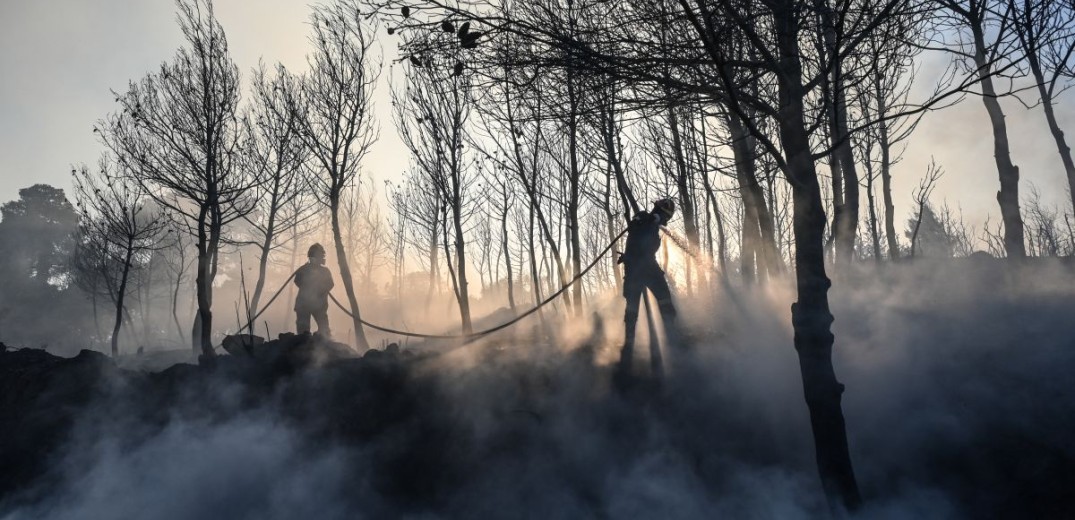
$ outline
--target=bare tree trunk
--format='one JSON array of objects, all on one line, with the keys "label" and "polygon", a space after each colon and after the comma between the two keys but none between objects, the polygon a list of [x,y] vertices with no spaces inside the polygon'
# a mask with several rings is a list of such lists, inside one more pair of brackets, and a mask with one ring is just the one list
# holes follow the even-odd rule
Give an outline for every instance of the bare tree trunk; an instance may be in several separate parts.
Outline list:
[{"label": "bare tree trunk", "polygon": [[[551,232],[545,215],[540,205],[540,198],[537,192],[538,160],[538,154],[534,153],[529,165],[531,174],[528,178],[525,171],[528,162],[522,157],[518,136],[513,130],[509,136],[512,140],[512,150],[517,168],[515,170],[527,194],[529,205],[532,211],[531,218],[536,217],[544,243],[552,250],[557,266],[561,287],[568,282],[567,273],[562,261],[559,248]],[[515,121],[510,91],[506,91],[506,106],[509,125],[514,129]],[[538,124],[534,139],[535,143],[541,141],[541,128]],[[541,99],[539,96],[537,109],[539,112]],[[565,300],[570,308],[569,299]]]},{"label": "bare tree trunk", "polygon": [[[290,260],[289,267],[289,272],[294,273],[297,268],[297,261],[299,247],[298,242],[298,230],[292,227]],[[295,300],[295,284],[288,282],[287,295],[286,300],[288,305],[284,308],[283,321],[286,323],[293,312]]]},{"label": "bare tree trunk", "polygon": [[[607,158],[612,167],[616,182],[618,192],[624,205],[625,211],[637,213],[640,209],[626,180],[626,175],[620,160],[622,154],[618,153],[616,143],[616,128],[614,107],[610,105],[602,111],[602,137],[605,145]],[[625,220],[629,220],[629,216],[625,215]]]},{"label": "bare tree trunk", "polygon": [[444,250],[446,266],[448,270],[449,276],[456,305],[462,316],[462,301],[460,297],[460,285],[454,266],[453,268],[451,251],[448,241],[448,212],[446,209],[442,215],[443,221],[443,229],[441,237],[441,246]]},{"label": "bare tree trunk", "polygon": [[95,343],[97,343],[103,336],[101,328],[97,298],[96,284],[94,284],[94,290],[91,291],[90,295],[94,326],[96,337]]},{"label": "bare tree trunk", "polygon": [[711,201],[717,226],[718,236],[718,264],[722,277],[727,277],[727,240],[723,216],[714,193],[710,193]]},{"label": "bare tree trunk", "polygon": [[830,229],[832,243],[834,247],[839,234],[843,233],[842,214],[844,206],[843,187],[843,173],[841,168],[842,164],[836,152],[838,132],[835,125],[836,118],[835,111],[835,105],[832,95],[831,79],[827,76],[823,76],[822,89],[828,117],[828,128],[831,150],[827,159],[832,185],[832,225]]},{"label": "bare tree trunk", "polygon": [[[579,228],[579,207],[581,174],[578,161],[578,98],[573,76],[569,72],[568,81],[569,108],[568,141],[570,169],[569,174],[569,195],[567,207],[567,218],[572,266],[572,276],[577,277],[581,271],[581,242]],[[582,283],[577,283],[573,288],[573,305],[576,316],[582,316]]]},{"label": "bare tree trunk", "polygon": [[504,209],[501,215],[501,232],[502,250],[505,260],[509,306],[514,312],[516,305],[514,294],[514,277],[507,224],[508,210],[508,201],[504,201]]},{"label": "bare tree trunk", "polygon": [[853,258],[859,216],[859,192],[858,177],[848,131],[846,97],[842,67],[842,57],[838,54],[837,31],[837,24],[843,23],[834,17],[832,10],[825,3],[819,10],[822,26],[823,52],[834,61],[829,64],[832,71],[824,85],[827,91],[830,137],[833,148],[830,158],[830,166],[833,172],[833,193],[834,207],[833,230],[835,238],[835,262],[840,265],[849,265]]},{"label": "bare tree trunk", "polygon": [[763,268],[755,263],[755,259],[762,257],[759,252],[760,232],[760,225],[756,209],[754,195],[749,186],[748,176],[752,176],[755,166],[753,151],[749,145],[745,128],[736,116],[730,115],[727,120],[732,141],[731,146],[735,163],[736,178],[743,203],[743,211],[741,231],[740,264],[740,275],[744,283],[749,284],[756,282],[756,268],[759,272]]},{"label": "bare tree trunk", "polygon": [[354,288],[353,281],[342,237],[339,215],[339,191],[337,190],[330,198],[331,226],[340,274],[349,303],[355,335],[356,345],[361,353],[370,348],[363,329],[360,310]]},{"label": "bare tree trunk", "polygon": [[1066,144],[1066,138],[1057,121],[1054,108],[1054,98],[1047,85],[1038,59],[1032,53],[1028,53],[1028,59],[1032,73],[1037,84],[1047,122],[1051,133],[1054,139],[1069,182],[1069,194],[1072,198],[1073,209],[1075,207],[1075,164],[1073,160],[1070,147]]},{"label": "bare tree trunk", "polygon": [[1000,182],[1000,190],[997,195],[1004,227],[1004,245],[1009,258],[1022,258],[1026,256],[1024,240],[1024,228],[1019,206],[1018,186],[1019,182],[1019,168],[1012,163],[1004,114],[998,100],[991,73],[991,66],[986,57],[984,29],[980,24],[971,24],[975,45],[974,61],[978,69],[982,87],[982,99],[992,124],[995,156]]},{"label": "bare tree trunk", "polygon": [[[775,232],[772,214],[766,202],[764,190],[757,177],[757,162],[753,138],[746,129],[743,122],[733,116],[727,118],[732,139],[733,156],[735,156],[737,180],[744,206],[749,207],[749,223],[752,227],[756,227],[757,233],[751,232],[750,237],[752,250],[756,258],[759,279],[763,274],[762,269],[771,277],[777,275],[781,270],[782,261],[776,243]],[[744,226],[749,224],[744,220]]]},{"label": "bare tree trunk", "polygon": [[[258,269],[258,276],[253,294],[249,302],[248,315],[252,316],[258,312],[258,308],[261,296],[264,288],[267,271],[267,265],[269,253],[271,246],[271,234],[267,233],[266,239],[260,246],[260,255]],[[249,323],[250,328],[249,333],[254,335],[254,323]]]},{"label": "bare tree trunk", "polygon": [[875,176],[869,158],[869,152],[867,152],[866,166],[867,192],[869,216],[868,214],[869,221],[874,260],[876,264],[881,262],[881,250],[874,191],[874,180]]},{"label": "bare tree trunk", "polygon": [[887,110],[887,105],[879,74],[875,74],[874,91],[877,98],[879,119],[878,126],[878,143],[881,155],[880,172],[882,183],[882,198],[884,206],[885,220],[885,231],[890,259],[894,260],[900,257],[899,247],[895,227],[895,210],[892,196],[891,179],[891,145],[889,138],[888,122],[883,117]]},{"label": "bare tree trunk", "polygon": [[669,127],[671,132],[673,153],[677,169],[675,181],[680,200],[684,223],[685,232],[690,246],[694,252],[700,249],[700,238],[693,198],[688,183],[688,167],[684,155],[683,142],[680,130],[679,119],[674,108],[670,106],[668,112]]},{"label": "bare tree trunk", "polygon": [[[272,191],[272,199],[269,205],[270,210],[263,242],[259,245],[260,253],[259,257],[258,274],[254,291],[249,303],[248,316],[257,313],[266,278],[268,257],[272,249],[272,245],[276,234],[276,216],[278,204],[277,200],[279,191],[280,176],[279,174],[273,177],[275,185]],[[254,334],[253,328],[254,324],[250,323],[250,334]]]},{"label": "bare tree trunk", "polygon": [[[542,300],[542,295],[538,263],[536,256],[536,250],[537,244],[534,236],[535,230],[535,209],[532,205],[528,207],[528,231],[527,235],[528,241],[528,248],[530,271],[532,282],[532,294],[535,305],[539,305]],[[539,309],[539,316],[543,316]]]},{"label": "bare tree trunk", "polygon": [[439,215],[441,211],[440,206],[440,198],[436,198],[435,201],[436,206],[433,212],[436,216],[431,218],[432,226],[429,244],[428,255],[430,268],[429,273],[429,280],[426,299],[426,311],[429,312],[432,304],[435,289],[439,283],[438,256],[439,252],[438,237],[438,232],[440,219]]},{"label": "bare tree trunk", "polygon": [[131,266],[133,247],[132,241],[128,240],[124,258],[123,270],[116,300],[116,315],[111,340],[111,354],[114,359],[118,356],[118,341],[121,328],[125,297],[129,274]]},{"label": "bare tree trunk", "polygon": [[404,280],[406,272],[405,257],[405,240],[406,213],[404,213],[403,219],[400,221],[399,230],[394,249],[394,268],[397,312],[399,317],[404,318],[403,294],[404,290]]},{"label": "bare tree trunk", "polygon": [[[703,167],[701,171],[701,175],[707,203],[707,218],[711,213],[716,222],[718,235],[717,248],[717,252],[718,266],[721,272],[722,278],[727,276],[726,262],[727,258],[725,229],[724,227],[723,216],[719,208],[715,192],[712,185],[708,170]],[[712,256],[714,252],[712,241],[712,231],[707,223],[706,229],[710,255]],[[703,147],[707,146],[705,142],[705,135],[703,132]]]},{"label": "bare tree trunk", "polygon": [[[854,249],[858,226],[860,205],[859,180],[848,130],[846,100],[846,96],[841,79],[835,82],[835,101],[836,127],[839,134],[840,143],[836,151],[840,161],[843,181],[844,204],[840,217],[840,224],[844,229],[837,234],[836,251],[837,262],[845,266],[850,265],[854,258]],[[837,65],[837,72],[841,66]]]},{"label": "bare tree trunk", "polygon": [[[176,282],[172,291],[171,311],[181,342],[185,342],[186,338],[178,317],[178,300],[181,284],[181,271],[179,276],[177,274]],[[181,265],[185,265],[184,259],[180,258]]]},{"label": "bare tree trunk", "polygon": [[[607,237],[610,242],[617,242],[617,215],[613,212],[612,199],[612,187],[614,180],[614,176],[613,172],[614,166],[610,163],[606,169],[606,173],[604,189],[604,198],[601,200],[606,222],[606,231]],[[609,256],[609,265],[613,280],[613,284],[617,290],[617,294],[622,293],[622,278],[619,267],[620,265],[616,255]],[[614,243],[612,248],[616,249],[616,244]]]},{"label": "bare tree trunk", "polygon": [[153,262],[155,256],[151,256],[145,271],[146,277],[144,283],[139,282],[138,288],[143,295],[140,299],[140,304],[142,331],[142,340],[144,344],[150,343],[151,339],[150,327],[152,319],[153,305],[152,306],[153,283]]},{"label": "bare tree trunk", "polygon": [[455,252],[457,287],[456,293],[459,307],[463,334],[470,334],[473,330],[470,311],[468,286],[466,266],[465,240],[463,235],[460,185],[456,182],[453,196],[452,217],[455,236],[454,245]]},{"label": "bare tree trunk", "polygon": [[800,58],[798,15],[790,5],[773,6],[775,31],[779,53],[780,76],[779,89],[780,106],[779,129],[793,191],[793,224],[796,247],[795,255],[798,301],[792,305],[795,349],[798,353],[805,397],[809,408],[820,477],[832,510],[840,510],[835,504],[852,511],[861,506],[861,498],[851,463],[841,401],[844,386],[836,379],[831,357],[834,337],[831,331],[832,320],[827,295],[831,283],[825,272],[824,247],[825,214],[804,118],[804,91]]},{"label": "bare tree trunk", "polygon": [[196,351],[200,350],[201,355],[210,361],[215,355],[211,342],[212,326],[212,315],[211,311],[213,270],[212,266],[215,248],[219,240],[219,231],[214,231],[215,226],[214,219],[208,207],[203,207],[200,211],[198,222],[197,251],[198,249],[196,284],[197,316],[195,323],[195,333],[192,337]]}]

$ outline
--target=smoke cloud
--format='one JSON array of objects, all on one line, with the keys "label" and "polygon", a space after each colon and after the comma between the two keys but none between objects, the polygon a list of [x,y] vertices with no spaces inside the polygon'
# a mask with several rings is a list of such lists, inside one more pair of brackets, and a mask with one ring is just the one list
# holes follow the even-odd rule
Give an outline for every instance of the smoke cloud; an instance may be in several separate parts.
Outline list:
[{"label": "smoke cloud", "polygon": [[[443,355],[353,360],[333,363],[285,378],[223,368],[214,373],[179,366],[159,374],[110,376],[93,404],[82,409],[66,443],[53,457],[48,474],[0,506],[0,518],[519,518],[814,518],[828,514],[814,465],[812,440],[788,319],[792,288],[778,281],[764,290],[724,289],[680,301],[684,319],[697,340],[691,350],[665,349],[668,373],[661,384],[646,376],[645,348],[639,348],[639,382],[625,391],[614,391],[607,359],[615,359],[619,319],[614,306],[603,321],[611,340],[588,334],[547,342],[521,337],[458,348]],[[855,470],[867,504],[857,518],[921,518],[1062,517],[1071,510],[1075,485],[1075,393],[1068,377],[1075,363],[1071,266],[1043,261],[1012,269],[998,261],[968,259],[862,269],[835,280],[832,295],[837,375],[846,386],[844,407]]]}]

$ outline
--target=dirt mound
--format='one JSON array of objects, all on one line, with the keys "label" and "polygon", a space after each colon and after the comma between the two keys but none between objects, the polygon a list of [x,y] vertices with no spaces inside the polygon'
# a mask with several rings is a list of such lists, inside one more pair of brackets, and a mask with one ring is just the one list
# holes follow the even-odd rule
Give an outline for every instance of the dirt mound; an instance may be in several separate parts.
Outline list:
[{"label": "dirt mound", "polygon": [[[122,369],[102,353],[84,350],[72,358],[60,357],[39,349],[0,350],[0,478],[0,503],[32,500],[34,491],[61,477],[50,466],[59,458],[71,455],[70,450],[79,448],[73,438],[97,430],[130,430],[132,442],[150,436],[179,416],[213,422],[267,407],[283,411],[285,416],[305,429],[330,435],[369,436],[386,429],[391,421],[399,419],[409,394],[402,389],[406,379],[405,357],[396,348],[359,358],[345,345],[314,336],[288,335],[269,341],[252,342],[236,351],[238,355],[221,355],[205,365],[177,364],[159,372]],[[234,351],[236,338],[225,343]]]},{"label": "dirt mound", "polygon": [[4,350],[0,354],[0,426],[0,482],[0,497],[43,472],[50,454],[64,442],[77,416],[88,403],[101,395],[104,378],[118,372],[109,358],[99,352],[83,350],[74,358],[62,358],[38,349]]}]

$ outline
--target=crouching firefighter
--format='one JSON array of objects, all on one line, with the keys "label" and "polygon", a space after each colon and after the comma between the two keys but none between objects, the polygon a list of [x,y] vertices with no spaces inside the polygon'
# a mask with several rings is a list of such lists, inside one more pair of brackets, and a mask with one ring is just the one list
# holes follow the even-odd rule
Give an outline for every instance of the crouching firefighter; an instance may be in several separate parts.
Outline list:
[{"label": "crouching firefighter", "polygon": [[325,249],[319,244],[315,243],[308,249],[308,262],[299,268],[294,275],[294,282],[299,290],[295,301],[296,323],[296,333],[301,334],[310,334],[310,320],[312,315],[317,324],[319,334],[327,338],[331,335],[327,313],[329,292],[335,286],[329,269],[324,266],[326,257]]},{"label": "crouching firefighter", "polygon": [[671,292],[663,271],[660,267],[655,256],[661,244],[660,235],[660,228],[671,220],[675,212],[675,202],[667,198],[656,201],[651,212],[640,211],[628,224],[625,250],[620,256],[618,262],[624,265],[623,294],[626,300],[625,321],[625,342],[621,354],[619,370],[629,372],[632,361],[636,326],[639,313],[639,306],[647,288],[652,293],[657,301],[664,327],[670,343],[678,340],[678,331],[676,322],[677,314],[671,298]]}]

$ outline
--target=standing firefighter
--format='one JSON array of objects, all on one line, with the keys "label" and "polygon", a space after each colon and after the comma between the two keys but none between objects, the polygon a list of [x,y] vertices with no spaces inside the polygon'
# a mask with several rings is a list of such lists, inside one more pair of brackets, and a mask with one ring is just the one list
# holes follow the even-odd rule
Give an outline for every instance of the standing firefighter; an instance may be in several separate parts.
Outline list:
[{"label": "standing firefighter", "polygon": [[625,343],[621,352],[620,367],[623,371],[629,369],[633,352],[635,332],[640,302],[648,288],[657,300],[666,333],[670,339],[676,337],[676,310],[671,299],[671,293],[664,273],[657,261],[655,256],[661,244],[660,237],[660,227],[670,221],[675,212],[675,203],[668,198],[655,201],[653,209],[649,212],[641,211],[629,222],[625,250],[619,257],[619,263],[624,264],[624,276],[623,293],[626,300],[625,323]]},{"label": "standing firefighter", "polygon": [[308,250],[309,261],[298,269],[294,276],[294,282],[299,289],[295,304],[296,317],[296,332],[300,334],[310,333],[310,319],[312,315],[317,324],[319,334],[326,337],[330,337],[331,333],[327,316],[329,291],[335,286],[330,271],[324,265],[326,257],[325,249],[319,244],[315,243]]}]

